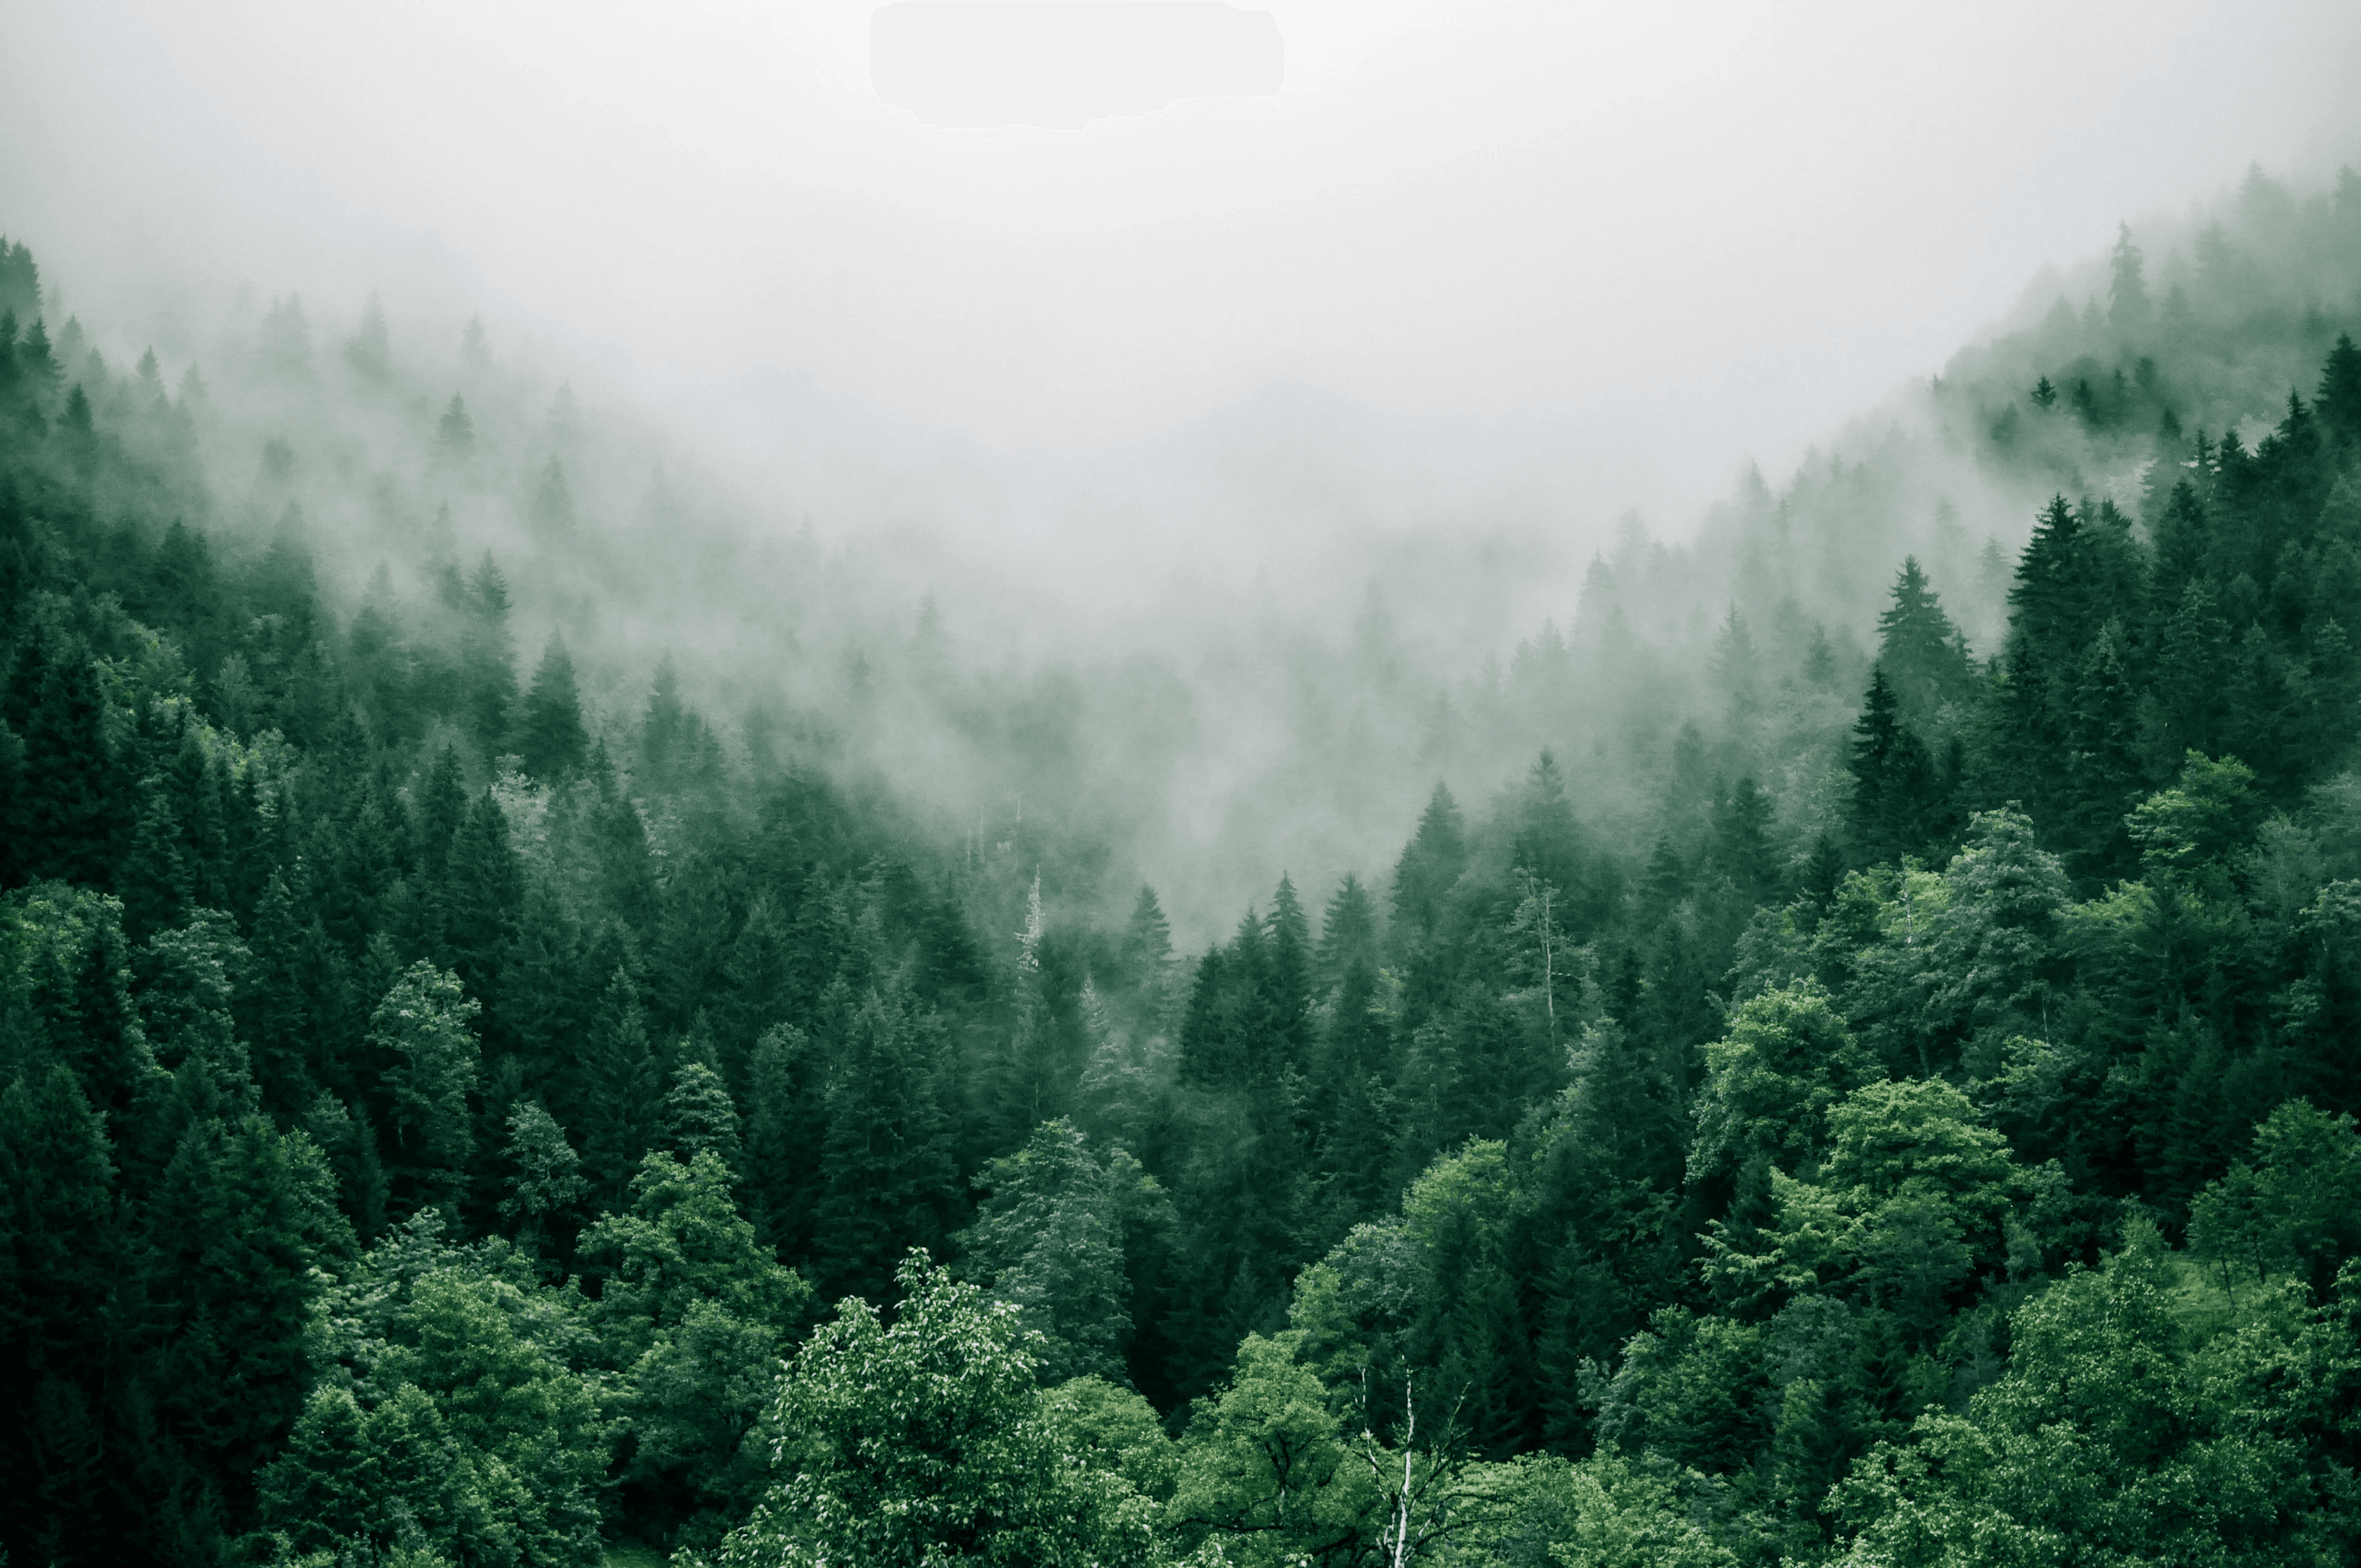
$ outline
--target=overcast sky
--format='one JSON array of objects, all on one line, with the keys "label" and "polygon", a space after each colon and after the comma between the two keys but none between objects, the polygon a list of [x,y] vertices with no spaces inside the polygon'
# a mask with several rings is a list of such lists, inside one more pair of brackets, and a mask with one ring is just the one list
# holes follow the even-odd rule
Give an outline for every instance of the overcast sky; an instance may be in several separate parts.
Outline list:
[{"label": "overcast sky", "polygon": [[497,347],[537,339],[555,363],[675,420],[825,531],[928,520],[978,537],[1060,541],[1084,576],[1181,528],[1268,544],[1340,526],[1480,516],[1535,521],[1578,537],[1633,507],[1676,532],[1751,455],[1776,478],[1806,445],[1997,318],[2038,268],[2103,249],[2118,217],[2175,212],[2235,182],[2248,162],[2312,179],[2361,154],[2361,5],[2343,4],[1601,5],[1272,0],[1287,54],[1277,99],[1202,100],[1080,131],[931,129],[876,99],[868,78],[869,5],[816,1],[17,3],[0,57],[0,228],[32,243],[49,278],[93,314],[153,280],[246,280],[261,297],[301,289],[321,330],[341,330],[372,286],[397,317],[482,311]]}]

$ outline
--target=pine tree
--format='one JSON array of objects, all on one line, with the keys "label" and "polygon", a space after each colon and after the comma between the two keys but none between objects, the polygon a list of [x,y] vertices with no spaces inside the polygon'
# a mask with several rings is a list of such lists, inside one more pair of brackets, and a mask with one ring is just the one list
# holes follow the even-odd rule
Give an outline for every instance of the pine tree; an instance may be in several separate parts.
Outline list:
[{"label": "pine tree", "polygon": [[2356,347],[2349,334],[2341,334],[2325,361],[2313,408],[2322,426],[2335,439],[2361,441],[2361,347]]},{"label": "pine tree", "polygon": [[1582,880],[1585,848],[1562,773],[1551,751],[1543,749],[1529,771],[1519,806],[1515,851],[1518,862],[1566,898],[1569,916]]},{"label": "pine tree", "polygon": [[105,740],[104,699],[88,662],[56,640],[28,641],[21,652],[14,687],[34,685],[35,694],[18,734],[24,749],[9,831],[28,873],[103,887],[108,887],[119,834],[132,825],[123,820],[125,795],[114,751]]},{"label": "pine tree", "polygon": [[0,1549],[14,1561],[139,1559],[148,1546],[137,1540],[137,1489],[119,1463],[135,1434],[122,1429],[122,1407],[107,1385],[120,1380],[127,1360],[120,1303],[129,1258],[104,1123],[63,1064],[19,1074],[0,1088],[0,1394],[21,1417],[0,1425],[0,1462],[10,1477],[10,1506],[0,1509]]},{"label": "pine tree", "polygon": [[455,394],[437,423],[435,438],[435,450],[438,459],[446,464],[463,463],[473,455],[476,443],[474,424],[461,396]]},{"label": "pine tree", "polygon": [[815,1224],[814,1260],[826,1297],[882,1298],[895,1263],[912,1246],[933,1243],[943,1231],[942,1208],[957,1178],[936,1093],[934,1065],[920,1029],[898,996],[872,991],[851,1017],[827,1091],[827,1135],[821,1153],[821,1189]]},{"label": "pine tree", "polygon": [[574,668],[561,635],[553,634],[539,662],[524,702],[517,741],[527,772],[544,782],[560,782],[578,772],[588,759],[588,739],[582,721]]},{"label": "pine tree", "polygon": [[414,817],[417,838],[415,859],[421,872],[431,880],[439,881],[446,872],[452,843],[467,817],[469,803],[456,751],[446,745],[437,753],[421,790]]},{"label": "pine tree", "polygon": [[2121,627],[2111,622],[2085,657],[2076,692],[2071,727],[2070,784],[2074,806],[2070,817],[2078,868],[2100,879],[2128,873],[2135,865],[2123,819],[2143,793],[2136,690],[2126,666],[2128,652]]},{"label": "pine tree", "polygon": [[445,916],[443,952],[471,996],[497,1009],[500,997],[500,967],[514,942],[525,895],[523,871],[511,844],[506,815],[496,797],[489,791],[477,798],[453,839],[442,886],[442,902]]},{"label": "pine tree", "polygon": [[2217,751],[2228,718],[2226,705],[2232,675],[2233,652],[2229,624],[2217,611],[2213,594],[2205,579],[2191,578],[2164,630],[2148,690],[2150,711],[2147,740],[2151,763],[2159,771],[2167,770],[2190,750],[2211,753]]},{"label": "pine tree", "polygon": [[1268,923],[1271,1006],[1278,1036],[1291,1061],[1301,1066],[1309,1058],[1310,1014],[1312,1000],[1312,955],[1308,919],[1290,879],[1284,872],[1274,897]]},{"label": "pine tree", "polygon": [[158,1435],[178,1451],[188,1479],[220,1497],[210,1507],[193,1497],[163,1497],[155,1510],[181,1529],[236,1527],[258,1474],[280,1446],[301,1408],[313,1374],[308,1342],[312,1304],[331,1269],[350,1266],[354,1238],[334,1208],[329,1171],[318,1151],[302,1134],[280,1135],[259,1114],[234,1120],[201,1117],[183,1132],[146,1211],[129,1294],[154,1347],[148,1359],[146,1398]]},{"label": "pine tree", "polygon": [[1897,702],[1881,667],[1873,669],[1863,709],[1855,724],[1848,767],[1853,777],[1852,817],[1856,835],[1864,853],[1872,860],[1887,860],[1922,848],[1925,819],[1933,800],[1933,766],[1923,743],[1903,720]]},{"label": "pine tree", "polygon": [[618,1204],[641,1156],[654,1141],[658,1068],[650,1047],[637,985],[626,970],[613,970],[598,1003],[567,1102],[574,1109],[568,1119],[584,1130],[584,1162],[596,1201],[604,1205]]},{"label": "pine tree", "polygon": [[252,957],[249,977],[239,999],[239,1026],[254,1050],[256,1070],[265,1106],[278,1115],[290,1116],[313,1102],[318,1092],[304,1058],[308,1020],[301,977],[303,935],[294,916],[293,902],[283,876],[273,869],[257,907],[248,945]]},{"label": "pine tree", "polygon": [[1356,965],[1366,965],[1374,975],[1380,957],[1377,904],[1355,873],[1348,872],[1323,910],[1316,970],[1323,992],[1338,985]]},{"label": "pine tree", "polygon": [[346,344],[345,354],[347,363],[365,378],[373,382],[383,383],[390,378],[391,369],[388,324],[378,295],[373,291],[368,298],[360,322],[354,334]]},{"label": "pine tree", "polygon": [[1174,958],[1170,927],[1153,888],[1143,883],[1118,948],[1118,963],[1127,984],[1153,997]]},{"label": "pine tree", "polygon": [[681,1064],[664,1098],[660,1115],[664,1148],[686,1164],[703,1152],[717,1156],[733,1174],[744,1168],[737,1109],[720,1073],[708,1062],[688,1059]]},{"label": "pine tree", "polygon": [[822,1066],[810,1038],[791,1025],[778,1025],[765,1030],[756,1042],[749,1060],[749,1111],[745,1129],[744,1189],[750,1215],[763,1244],[792,1258],[809,1255],[820,1187],[827,1124]]},{"label": "pine tree", "polygon": [[1964,707],[1975,692],[1973,667],[1962,636],[1942,608],[1915,556],[1906,558],[1895,581],[1891,606],[1880,615],[1878,664],[1894,691],[1905,722],[1923,731],[1935,724],[1947,708]]},{"label": "pine tree", "polygon": [[467,581],[466,612],[460,642],[460,671],[465,720],[470,734],[488,759],[496,758],[506,749],[517,700],[514,639],[509,626],[511,609],[507,582],[488,550]]},{"label": "pine tree", "polygon": [[1415,834],[1399,860],[1394,873],[1393,902],[1403,937],[1432,938],[1440,919],[1444,899],[1466,868],[1466,851],[1464,822],[1459,808],[1445,785],[1438,782],[1422,814]]},{"label": "pine tree", "polygon": [[660,658],[641,731],[640,751],[641,770],[649,790],[668,794],[681,783],[696,718],[682,698],[676,670],[668,652]]},{"label": "pine tree", "polygon": [[117,879],[125,905],[126,923],[133,941],[141,941],[176,924],[191,902],[191,880],[181,847],[181,828],[165,780],[152,773],[141,782],[139,808],[130,849]]},{"label": "pine tree", "polygon": [[1713,820],[1713,861],[1749,904],[1760,901],[1771,892],[1778,877],[1777,855],[1771,836],[1773,804],[1770,795],[1750,776],[1741,776],[1732,787],[1717,796]]},{"label": "pine tree", "polygon": [[2155,541],[2154,602],[2158,607],[2178,606],[2190,583],[2205,575],[2210,547],[2208,515],[2194,486],[2186,477],[2176,481],[2152,530]]}]

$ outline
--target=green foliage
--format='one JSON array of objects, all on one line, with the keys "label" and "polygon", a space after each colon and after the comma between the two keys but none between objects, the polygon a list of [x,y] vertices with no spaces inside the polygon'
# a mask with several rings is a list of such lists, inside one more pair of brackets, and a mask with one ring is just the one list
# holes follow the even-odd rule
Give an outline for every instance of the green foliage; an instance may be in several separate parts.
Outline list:
[{"label": "green foliage", "polygon": [[1116,1468],[1098,1468],[1068,1435],[1061,1408],[1036,1386],[1037,1361],[1016,1305],[992,1301],[915,1253],[895,1272],[903,1295],[890,1327],[862,1299],[849,1298],[798,1353],[781,1380],[772,1413],[774,1464],[782,1473],[719,1554],[723,1564],[1079,1563],[1152,1561],[1154,1508]]},{"label": "green foliage", "polygon": [[2147,1561],[2319,1563],[2337,1560],[2354,1525],[2350,1495],[2300,1434],[2349,1397],[2355,1346],[2347,1314],[2306,1312],[2283,1295],[2259,1304],[2235,1330],[2202,1335],[2175,1311],[2174,1264],[2151,1228],[2135,1227],[2125,1249],[2098,1270],[2070,1275],[2016,1311],[2008,1371],[1958,1414],[1937,1410],[1919,1417],[1906,1441],[1878,1445],[1839,1488],[1838,1502],[1857,1534],[1847,1562],[1927,1564],[2012,1562]]},{"label": "green foliage", "polygon": [[1169,1223],[1166,1196],[1155,1180],[1120,1145],[1098,1155],[1071,1124],[1058,1120],[1041,1124],[1021,1151],[989,1166],[973,1183],[989,1193],[972,1225],[956,1238],[962,1253],[961,1272],[985,1287],[996,1299],[1019,1306],[1027,1330],[1036,1334],[1044,1379],[1060,1383],[1083,1376],[1124,1384],[1132,1318],[1127,1258],[1150,1228]]},{"label": "green foliage", "polygon": [[423,959],[403,973],[371,1014],[371,1044],[395,1059],[385,1076],[391,1098],[397,1196],[413,1210],[450,1202],[458,1191],[473,1148],[473,1121],[468,1102],[478,1086],[481,1051],[468,1025],[481,1006],[465,995],[457,977]]}]

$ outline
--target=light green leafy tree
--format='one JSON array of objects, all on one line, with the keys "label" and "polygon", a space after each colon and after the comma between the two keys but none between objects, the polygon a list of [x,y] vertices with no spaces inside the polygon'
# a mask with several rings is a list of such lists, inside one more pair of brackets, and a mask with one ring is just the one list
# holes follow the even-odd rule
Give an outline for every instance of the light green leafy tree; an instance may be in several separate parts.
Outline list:
[{"label": "light green leafy tree", "polygon": [[460,1250],[444,1242],[439,1213],[428,1209],[391,1233],[324,1297],[314,1321],[315,1385],[281,1453],[258,1479],[262,1552],[321,1562],[361,1560],[587,1568],[601,1560],[598,1497],[611,1442],[594,1382],[571,1365],[585,1341],[568,1294],[538,1289],[528,1262],[499,1241]]},{"label": "light green leafy tree", "polygon": [[580,1238],[581,1255],[606,1272],[601,1293],[588,1313],[604,1354],[624,1380],[615,1409],[629,1440],[618,1477],[648,1500],[646,1526],[708,1545],[719,1538],[729,1515],[741,1515],[764,1483],[767,1455],[756,1429],[772,1390],[781,1351],[809,1317],[811,1288],[763,1246],[730,1195],[730,1173],[716,1153],[700,1151],[686,1163],[662,1151],[649,1151],[631,1184],[634,1203],[627,1213],[605,1215]]},{"label": "light green leafy tree", "polygon": [[1015,1304],[990,1299],[914,1250],[895,1273],[904,1294],[890,1327],[862,1298],[847,1298],[797,1353],[784,1375],[772,1409],[774,1480],[747,1521],[726,1538],[719,1560],[736,1568],[903,1568],[908,1564],[1072,1565],[1156,1563],[1160,1555],[1155,1504],[1065,1426],[1061,1406],[1038,1387],[1036,1344]]},{"label": "light green leafy tree", "polygon": [[2321,1564],[2347,1561],[2357,1519],[2348,1475],[2324,1453],[2312,1434],[2349,1419],[2357,1359],[2352,1313],[2361,1279],[2348,1267],[2343,1297],[2328,1309],[2310,1308],[2299,1288],[2284,1285],[2225,1323],[2191,1306],[2188,1266],[2169,1253],[2153,1228],[2139,1223],[2103,1269],[2074,1272],[2016,1310],[2007,1373],[1973,1396],[1964,1415],[1937,1409],[1918,1417],[1906,1442],[1882,1442],[1858,1462],[1833,1498],[1854,1535],[1845,1563],[1913,1568],[1966,1568],[1971,1564],[2129,1563]]},{"label": "light green leafy tree", "polygon": [[1708,1227],[1706,1276],[1737,1297],[1752,1300],[1769,1291],[1802,1296],[1825,1290],[1892,1311],[1916,1332],[1932,1332],[1946,1319],[1955,1292],[1982,1266],[1993,1267],[2006,1256],[2002,1220],[2026,1190],[2004,1137],[1981,1123],[1973,1105],[1958,1088],[1940,1080],[1897,1080],[1864,1085],[1829,1110],[1830,1149],[1824,1162],[1804,1177],[1771,1171],[1774,1218],[1756,1235],[1762,1250],[1747,1251],[1720,1221]]},{"label": "light green leafy tree", "polygon": [[478,1085],[480,1052],[469,1023],[480,1010],[478,1001],[466,997],[457,976],[422,959],[401,975],[374,1011],[370,1022],[372,1046],[395,1058],[385,1081],[392,1101],[391,1125],[398,1152],[395,1191],[413,1208],[449,1204],[461,1190],[473,1145],[473,1125],[468,1102]]}]

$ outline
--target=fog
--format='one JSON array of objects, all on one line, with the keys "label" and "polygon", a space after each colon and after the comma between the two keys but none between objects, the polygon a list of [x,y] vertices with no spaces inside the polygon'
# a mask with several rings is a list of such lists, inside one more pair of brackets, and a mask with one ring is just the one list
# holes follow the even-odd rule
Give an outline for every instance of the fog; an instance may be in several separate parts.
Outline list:
[{"label": "fog", "polygon": [[[871,90],[869,5],[136,5],[20,7],[0,70],[0,229],[38,251],[52,323],[78,313],[117,367],[152,341],[170,375],[247,340],[270,302],[299,293],[326,358],[378,296],[416,413],[464,385],[498,461],[461,489],[406,478],[397,505],[314,469],[297,497],[346,542],[327,575],[353,597],[379,557],[415,573],[432,550],[527,549],[521,501],[551,450],[535,422],[561,383],[580,396],[594,435],[565,455],[583,516],[609,533],[607,568],[519,574],[528,641],[562,623],[593,650],[589,682],[610,724],[627,721],[658,649],[725,715],[772,690],[827,708],[848,661],[899,657],[920,595],[935,592],[962,668],[1000,696],[1085,670],[1068,806],[1111,830],[1124,873],[1154,877],[1186,938],[1215,932],[1282,867],[1311,889],[1383,870],[1438,771],[1478,800],[1582,714],[1631,709],[1585,784],[1587,810],[1613,831],[1653,832],[1651,796],[1678,711],[1715,712],[1703,663],[1720,595],[1858,640],[1904,550],[1919,549],[1972,635],[2000,624],[1977,548],[2023,540],[2030,495],[1924,452],[1891,466],[1877,498],[1834,502],[1826,568],[1775,591],[1716,554],[1768,487],[1798,495],[1812,450],[1874,454],[1960,348],[2088,295],[2119,217],[2141,232],[2162,285],[2196,217],[2258,163],[2312,194],[2360,152],[2361,14],[2345,5],[1571,8],[1553,5],[1273,4],[1285,70],[1278,95],[1200,98],[1074,129],[935,129]],[[1495,748],[1444,746],[1448,704],[1481,707],[1545,616],[1571,630],[1593,553],[1604,552],[1642,640],[1681,646],[1664,685],[1577,696]],[[1056,764],[944,738],[919,702],[880,721],[871,759],[983,838]],[[414,466],[432,415],[320,438],[345,476]],[[240,455],[303,416],[282,390],[217,433]],[[1786,781],[1798,843],[1831,797],[1824,776]],[[262,519],[240,455],[211,477]],[[489,357],[463,367],[458,332],[474,317]],[[447,488],[457,534],[422,532]]]},{"label": "fog", "polygon": [[1677,533],[1750,455],[1774,476],[1871,396],[1937,366],[2039,267],[2104,244],[2114,217],[2181,208],[2246,168],[2330,168],[2349,152],[2361,16],[2344,5],[1598,7],[1278,3],[1287,75],[1279,98],[1199,99],[1078,131],[930,129],[870,91],[868,5],[123,5],[18,6],[0,81],[0,213],[38,241],[69,308],[216,279],[305,297],[316,320],[336,320],[376,288],[394,318],[480,313],[494,337],[619,389],[823,532],[917,521],[1033,549],[1081,602],[1113,593],[1186,540],[1295,566],[1307,535],[1489,514],[1592,539],[1631,506]]}]

